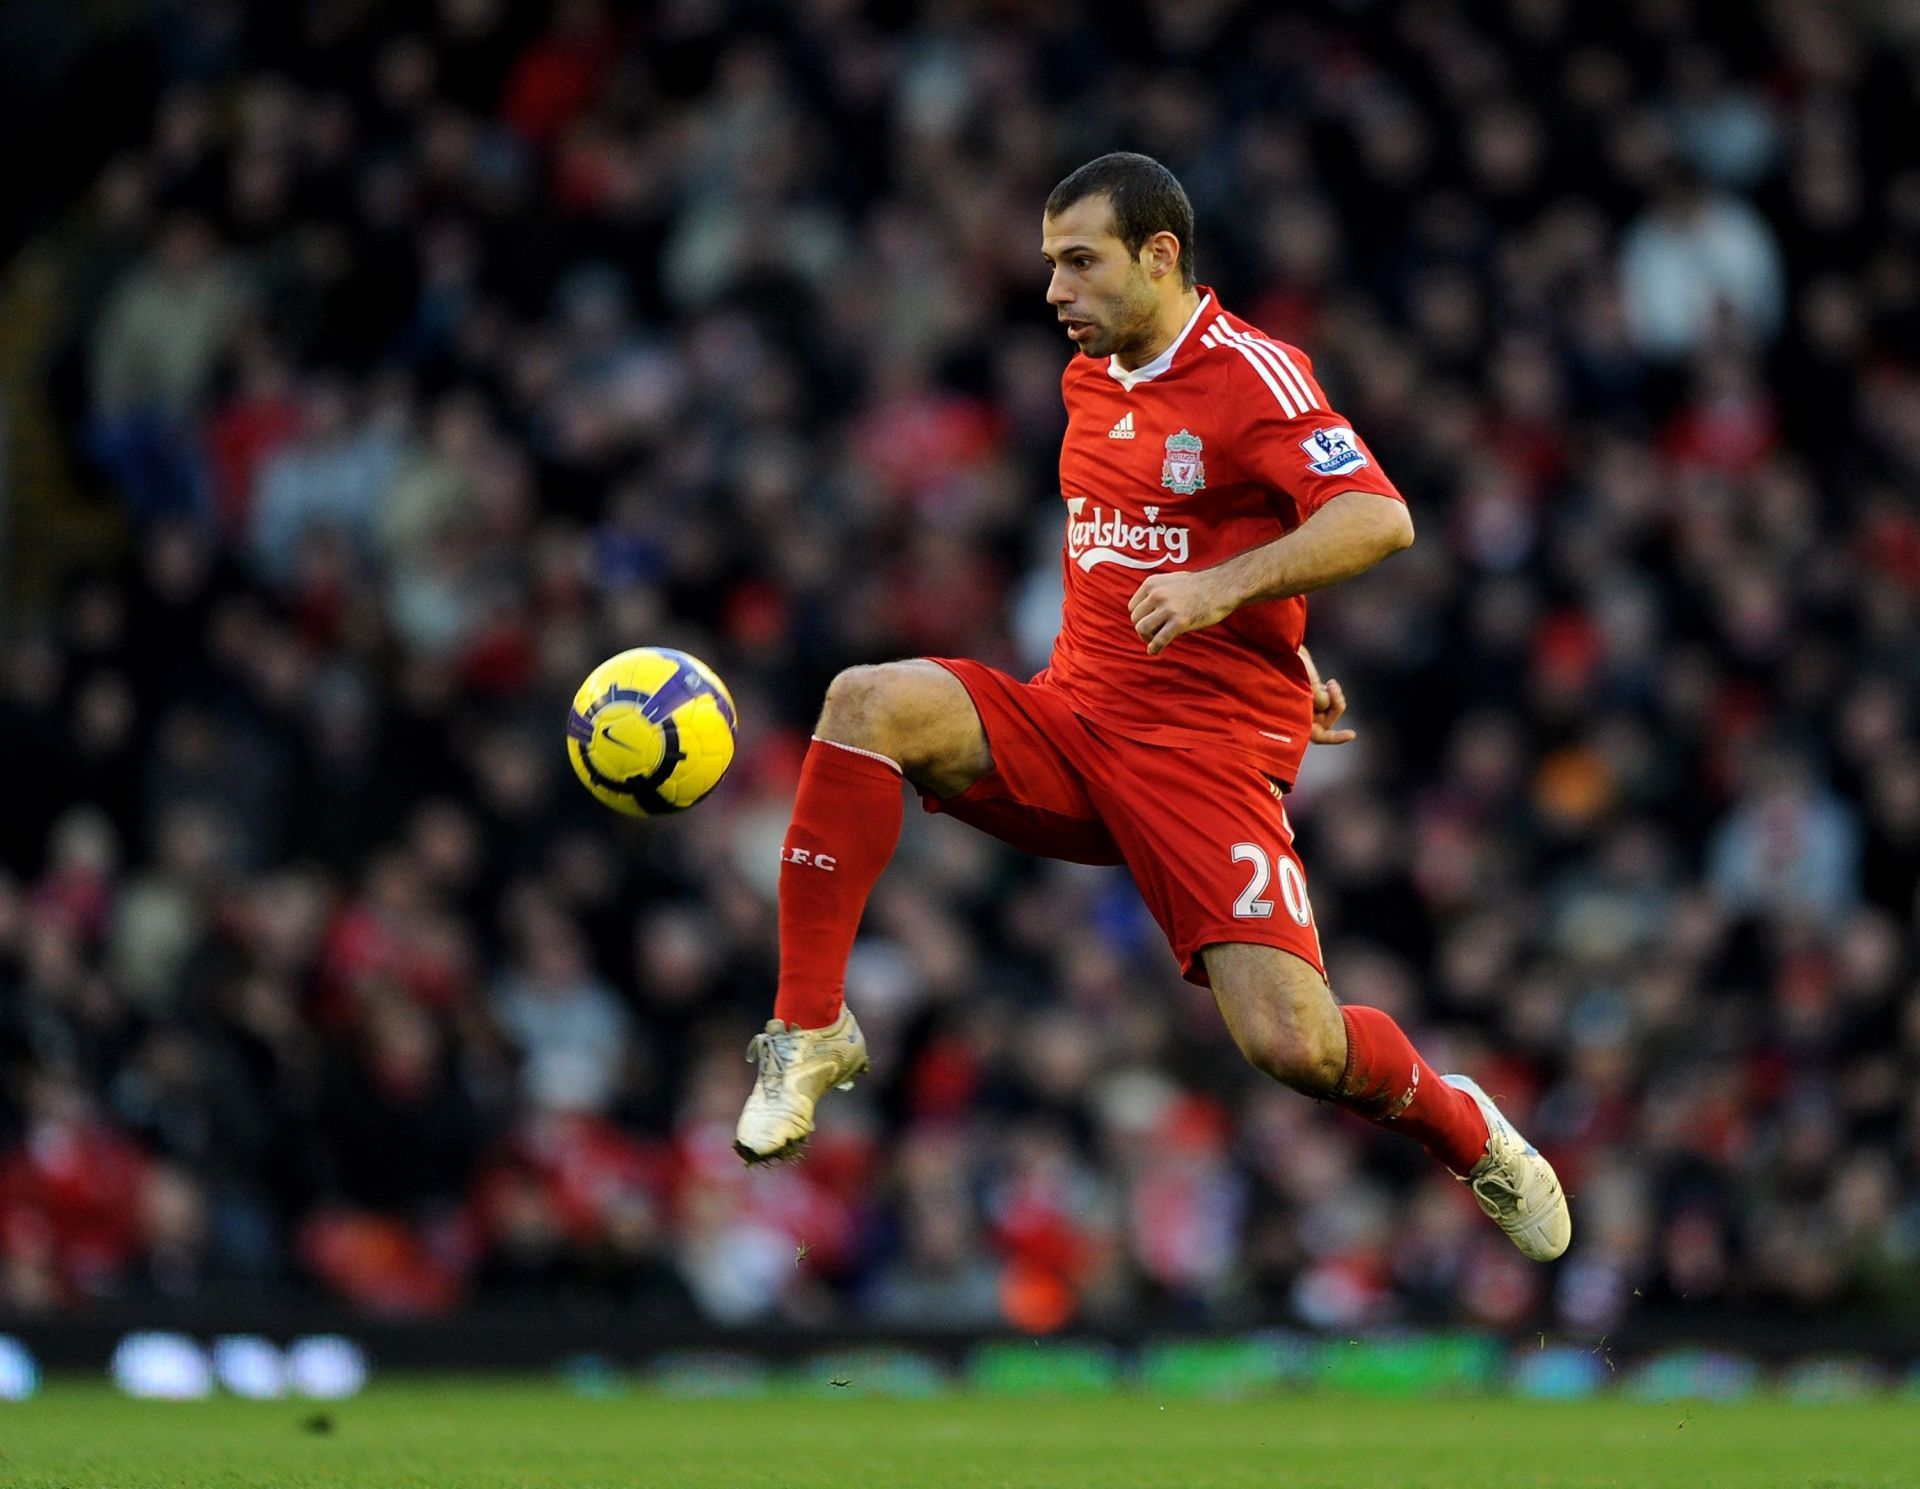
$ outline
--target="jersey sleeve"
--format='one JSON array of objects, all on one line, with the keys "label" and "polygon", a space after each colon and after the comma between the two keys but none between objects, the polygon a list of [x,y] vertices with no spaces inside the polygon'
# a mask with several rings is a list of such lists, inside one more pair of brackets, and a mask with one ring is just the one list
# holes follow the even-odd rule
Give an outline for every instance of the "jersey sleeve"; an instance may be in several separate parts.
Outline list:
[{"label": "jersey sleeve", "polygon": [[1301,523],[1335,496],[1354,490],[1405,500],[1344,416],[1331,409],[1303,353],[1264,338],[1241,332],[1230,345],[1236,355],[1230,364],[1244,422],[1239,444],[1248,474],[1290,500]]}]

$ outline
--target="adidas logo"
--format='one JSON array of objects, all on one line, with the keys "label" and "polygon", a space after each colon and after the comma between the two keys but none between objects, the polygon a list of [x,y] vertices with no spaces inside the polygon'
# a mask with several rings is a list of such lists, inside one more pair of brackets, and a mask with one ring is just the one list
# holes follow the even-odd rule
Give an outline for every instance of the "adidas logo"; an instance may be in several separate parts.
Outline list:
[{"label": "adidas logo", "polygon": [[1130,409],[1108,432],[1108,438],[1118,440],[1131,440],[1135,438],[1134,414]]}]

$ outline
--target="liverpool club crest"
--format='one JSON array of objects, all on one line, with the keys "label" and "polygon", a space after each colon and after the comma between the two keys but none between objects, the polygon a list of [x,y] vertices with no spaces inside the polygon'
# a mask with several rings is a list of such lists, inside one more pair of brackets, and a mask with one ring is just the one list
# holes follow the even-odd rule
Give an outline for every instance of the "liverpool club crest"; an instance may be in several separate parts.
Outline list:
[{"label": "liverpool club crest", "polygon": [[1201,458],[1202,440],[1183,429],[1178,434],[1167,437],[1161,484],[1177,493],[1185,496],[1205,487],[1204,467]]}]

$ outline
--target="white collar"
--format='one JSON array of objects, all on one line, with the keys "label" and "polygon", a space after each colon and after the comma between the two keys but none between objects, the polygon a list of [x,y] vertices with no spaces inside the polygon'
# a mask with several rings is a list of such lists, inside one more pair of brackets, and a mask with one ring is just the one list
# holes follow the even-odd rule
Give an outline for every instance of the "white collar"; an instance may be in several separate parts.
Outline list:
[{"label": "white collar", "polygon": [[1136,385],[1152,379],[1168,370],[1179,348],[1206,311],[1212,299],[1210,294],[1203,297],[1192,316],[1172,343],[1150,362],[1130,371],[1118,365],[1117,356],[1110,356],[1107,368],[1108,375],[1121,384],[1130,393]]}]

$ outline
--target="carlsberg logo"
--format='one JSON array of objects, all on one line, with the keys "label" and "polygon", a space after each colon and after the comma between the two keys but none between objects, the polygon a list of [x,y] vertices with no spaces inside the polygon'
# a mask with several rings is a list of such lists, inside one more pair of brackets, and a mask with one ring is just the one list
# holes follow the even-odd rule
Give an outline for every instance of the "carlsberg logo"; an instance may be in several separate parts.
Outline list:
[{"label": "carlsberg logo", "polygon": [[1124,514],[1095,505],[1084,517],[1085,497],[1068,498],[1067,554],[1084,571],[1102,563],[1115,563],[1135,569],[1153,569],[1167,563],[1185,564],[1189,553],[1189,529],[1157,522],[1158,507],[1145,508],[1146,523],[1130,523]]}]

